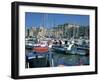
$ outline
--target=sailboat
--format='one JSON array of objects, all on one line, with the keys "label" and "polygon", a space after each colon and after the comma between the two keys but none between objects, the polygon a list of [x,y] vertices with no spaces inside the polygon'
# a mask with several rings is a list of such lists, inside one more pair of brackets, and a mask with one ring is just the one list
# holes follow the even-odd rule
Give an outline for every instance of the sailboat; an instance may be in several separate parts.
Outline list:
[{"label": "sailboat", "polygon": [[[75,41],[74,36],[75,38],[74,34],[75,36],[75,31],[73,31],[73,39],[71,44],[69,44],[69,46],[67,48],[66,53],[69,54],[67,53],[71,54],[84,55],[88,55],[89,53],[89,46],[83,44],[84,41],[80,40],[82,42],[81,45],[76,44]],[[74,24],[74,26],[75,26],[75,25]]]},{"label": "sailboat", "polygon": [[49,50],[48,46],[47,45],[47,41],[43,41],[44,38],[45,40],[45,37],[43,33],[44,33],[43,28],[44,30],[45,22],[45,17],[44,19],[45,16],[44,15],[47,15],[45,14],[43,14],[43,18],[42,22],[43,20],[42,24],[43,24],[42,28],[40,25],[40,30],[42,30],[38,33],[37,37],[39,41],[38,46],[34,46],[33,48],[33,52],[43,54],[43,53],[47,53]]}]

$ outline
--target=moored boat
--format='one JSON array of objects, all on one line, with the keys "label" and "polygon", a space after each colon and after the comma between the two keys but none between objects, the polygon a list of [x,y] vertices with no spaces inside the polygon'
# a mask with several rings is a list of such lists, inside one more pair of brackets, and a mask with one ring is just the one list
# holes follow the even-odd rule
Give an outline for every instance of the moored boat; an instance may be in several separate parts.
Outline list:
[{"label": "moored boat", "polygon": [[45,53],[49,51],[48,47],[42,47],[38,46],[40,47],[34,47],[33,50],[34,52],[39,53]]},{"label": "moored boat", "polygon": [[53,51],[61,53],[66,53],[66,49],[63,47],[57,46],[52,48],[55,50]]},{"label": "moored boat", "polygon": [[[89,53],[89,47],[84,46],[80,45],[82,46],[73,44],[71,47],[71,45],[67,48],[66,53],[69,54],[67,53],[71,54],[84,55],[88,55]],[[70,47],[70,50],[67,49]]]}]

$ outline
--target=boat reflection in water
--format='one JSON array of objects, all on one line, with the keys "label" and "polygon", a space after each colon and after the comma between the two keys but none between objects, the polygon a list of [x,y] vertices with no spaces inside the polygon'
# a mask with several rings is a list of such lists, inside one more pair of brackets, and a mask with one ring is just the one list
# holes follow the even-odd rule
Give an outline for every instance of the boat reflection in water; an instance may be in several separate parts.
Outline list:
[{"label": "boat reflection in water", "polygon": [[39,42],[41,43],[31,45],[31,49],[27,49],[27,45],[26,48],[26,66],[24,67],[28,68],[32,68],[43,67],[50,67],[65,66],[76,66],[85,65],[89,65],[89,45],[84,45],[86,44],[82,45],[76,44],[75,42],[69,43],[60,43],[60,42],[58,43],[54,41],[52,42],[48,41],[50,42]]}]

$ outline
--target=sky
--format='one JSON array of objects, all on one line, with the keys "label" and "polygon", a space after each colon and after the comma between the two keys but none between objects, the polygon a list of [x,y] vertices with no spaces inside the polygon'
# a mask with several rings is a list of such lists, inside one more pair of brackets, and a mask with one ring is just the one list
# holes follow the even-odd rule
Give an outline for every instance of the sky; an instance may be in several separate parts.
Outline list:
[{"label": "sky", "polygon": [[60,14],[46,13],[39,13],[29,12],[25,12],[25,27],[29,28],[32,27],[38,27],[43,26],[48,28],[63,24],[67,23],[74,24],[82,25],[86,26],[89,25],[89,15],[79,15],[65,14]]}]

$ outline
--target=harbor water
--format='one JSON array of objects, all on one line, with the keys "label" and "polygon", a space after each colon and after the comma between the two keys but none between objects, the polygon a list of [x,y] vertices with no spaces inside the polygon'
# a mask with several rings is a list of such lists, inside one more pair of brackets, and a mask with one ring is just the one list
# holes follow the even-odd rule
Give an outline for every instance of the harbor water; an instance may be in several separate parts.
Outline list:
[{"label": "harbor water", "polygon": [[[88,55],[84,55],[72,54],[68,54],[61,52],[63,53],[59,52],[55,52],[54,50],[51,50],[51,55],[52,55],[50,60],[45,60],[48,59],[43,57],[43,55],[40,59],[40,56],[36,61],[36,58],[35,57],[30,59],[30,60],[27,64],[27,61],[25,66],[27,67],[25,68],[30,68],[45,67],[52,67],[67,66],[76,66],[85,65],[89,65],[89,53]],[[27,49],[25,53],[26,55],[26,56],[30,54],[33,54],[33,52],[34,51],[30,50]],[[51,66],[50,64],[51,62]]]}]

